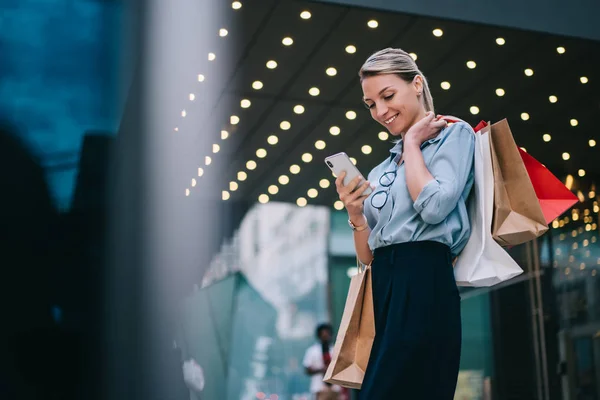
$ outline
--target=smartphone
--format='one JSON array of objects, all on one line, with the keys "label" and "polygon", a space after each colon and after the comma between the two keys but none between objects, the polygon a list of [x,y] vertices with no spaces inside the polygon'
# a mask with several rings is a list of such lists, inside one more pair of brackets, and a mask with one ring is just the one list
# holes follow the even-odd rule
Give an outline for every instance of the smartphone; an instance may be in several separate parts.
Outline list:
[{"label": "smartphone", "polygon": [[[360,181],[359,186],[366,182],[364,177],[345,152],[341,152],[330,156],[325,159],[325,162],[337,178],[344,170],[346,172],[346,176],[344,177],[343,184],[348,185],[355,177],[359,176],[361,177]],[[369,187],[364,191],[363,195],[368,195],[372,193],[372,189],[373,188]]]}]

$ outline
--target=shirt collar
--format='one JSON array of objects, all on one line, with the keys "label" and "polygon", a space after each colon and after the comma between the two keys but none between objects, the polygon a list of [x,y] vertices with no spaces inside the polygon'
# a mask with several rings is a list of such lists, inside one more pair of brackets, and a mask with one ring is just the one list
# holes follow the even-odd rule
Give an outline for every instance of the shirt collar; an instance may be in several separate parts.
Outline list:
[{"label": "shirt collar", "polygon": [[[390,155],[390,160],[393,160],[395,156],[396,156],[402,153],[403,149],[403,140],[398,138],[398,142],[390,149],[391,157]],[[421,149],[428,145],[436,142],[440,140],[441,140],[442,135],[440,134],[444,131],[443,130],[434,138],[426,141],[421,145]]]}]

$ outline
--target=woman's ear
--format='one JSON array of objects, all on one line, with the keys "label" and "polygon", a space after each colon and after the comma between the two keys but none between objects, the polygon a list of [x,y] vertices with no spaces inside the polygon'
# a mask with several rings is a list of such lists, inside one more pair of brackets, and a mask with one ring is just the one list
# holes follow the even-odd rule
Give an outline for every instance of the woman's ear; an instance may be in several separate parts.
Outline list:
[{"label": "woman's ear", "polygon": [[413,78],[413,82],[412,83],[415,90],[417,94],[422,94],[423,90],[423,78],[421,75],[417,75]]}]

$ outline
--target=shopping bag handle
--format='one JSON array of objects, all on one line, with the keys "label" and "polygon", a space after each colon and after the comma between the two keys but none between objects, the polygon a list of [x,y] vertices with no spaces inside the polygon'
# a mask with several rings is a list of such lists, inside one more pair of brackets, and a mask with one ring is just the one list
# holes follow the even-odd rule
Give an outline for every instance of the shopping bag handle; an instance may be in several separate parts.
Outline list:
[{"label": "shopping bag handle", "polygon": [[[356,259],[357,265],[357,269],[359,273],[363,273],[367,268],[370,268],[373,261],[373,260],[370,261],[368,265],[366,265],[362,264],[357,255]],[[363,268],[361,270],[361,267],[365,267]]]},{"label": "shopping bag handle", "polygon": [[[441,116],[440,120],[441,119],[444,120],[449,123],[465,122],[460,119],[452,116]],[[486,121],[481,120],[474,128],[473,126],[474,131],[477,132],[489,125]]]}]

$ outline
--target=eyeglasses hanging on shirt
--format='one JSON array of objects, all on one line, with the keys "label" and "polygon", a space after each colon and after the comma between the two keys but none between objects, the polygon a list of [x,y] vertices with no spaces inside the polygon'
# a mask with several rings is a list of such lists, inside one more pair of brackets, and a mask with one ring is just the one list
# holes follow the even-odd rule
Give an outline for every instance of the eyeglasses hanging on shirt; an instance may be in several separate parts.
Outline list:
[{"label": "eyeglasses hanging on shirt", "polygon": [[380,212],[387,202],[389,197],[391,188],[396,178],[398,170],[401,157],[401,154],[397,154],[394,160],[395,170],[386,172],[379,178],[379,185],[385,189],[376,192],[372,195],[370,201],[372,206]]}]

